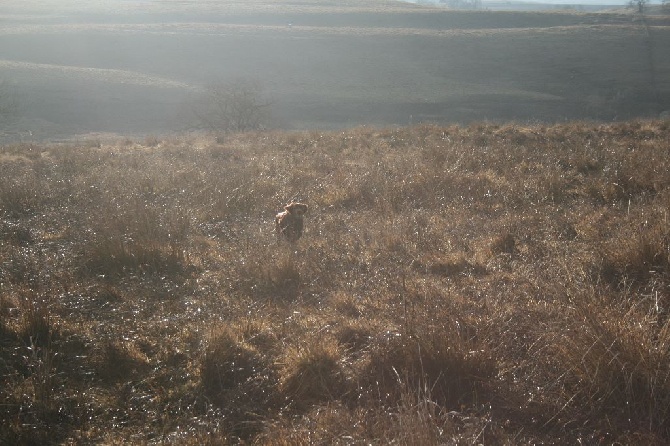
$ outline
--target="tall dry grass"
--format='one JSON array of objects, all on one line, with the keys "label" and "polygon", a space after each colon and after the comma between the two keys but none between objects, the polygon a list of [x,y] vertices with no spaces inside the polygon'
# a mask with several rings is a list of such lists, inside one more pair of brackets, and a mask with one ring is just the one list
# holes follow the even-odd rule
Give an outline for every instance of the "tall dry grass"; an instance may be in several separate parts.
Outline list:
[{"label": "tall dry grass", "polygon": [[[635,121],[610,124],[423,126],[383,129],[361,128],[340,132],[266,132],[231,135],[222,142],[207,136],[4,146],[0,150],[0,394],[0,442],[11,444],[79,443],[284,444],[386,444],[667,443],[670,439],[668,346],[670,342],[669,123]],[[304,237],[295,245],[276,240],[273,230],[273,215],[293,198],[310,203]]]}]

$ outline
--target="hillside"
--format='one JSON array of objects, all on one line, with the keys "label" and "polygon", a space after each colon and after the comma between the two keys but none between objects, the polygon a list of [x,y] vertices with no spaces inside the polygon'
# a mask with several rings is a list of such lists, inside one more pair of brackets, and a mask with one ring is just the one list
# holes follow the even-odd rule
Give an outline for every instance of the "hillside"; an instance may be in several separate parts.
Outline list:
[{"label": "hillside", "polygon": [[[88,140],[67,144],[15,144],[0,147],[0,444],[376,444],[667,444],[670,439],[670,224],[670,127],[667,121],[632,121],[613,124],[419,126],[324,132],[262,132],[213,137]],[[275,239],[273,217],[292,198],[309,204],[304,236],[294,244]]]},{"label": "hillside", "polygon": [[21,106],[12,120],[0,123],[4,142],[65,138],[93,132],[112,132],[127,135],[164,134],[200,126],[191,111],[213,83],[235,79],[252,79],[262,86],[273,106],[267,127],[290,129],[335,129],[363,125],[404,125],[416,123],[466,123],[486,121],[555,122],[578,119],[608,121],[657,116],[670,108],[670,60],[663,51],[670,45],[670,28],[667,16],[650,16],[640,21],[628,14],[596,14],[525,12],[447,11],[398,2],[306,2],[268,1],[232,2],[124,1],[113,7],[107,2],[74,3],[35,0],[30,2],[3,2],[0,6],[0,81],[6,81]]}]

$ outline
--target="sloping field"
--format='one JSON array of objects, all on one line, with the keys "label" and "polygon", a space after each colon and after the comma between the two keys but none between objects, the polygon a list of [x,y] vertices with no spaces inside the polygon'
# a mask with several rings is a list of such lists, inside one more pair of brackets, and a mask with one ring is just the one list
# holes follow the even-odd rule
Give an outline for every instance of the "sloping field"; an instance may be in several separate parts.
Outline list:
[{"label": "sloping field", "polygon": [[5,126],[22,128],[44,137],[37,122],[54,122],[63,134],[91,131],[154,133],[190,128],[189,105],[209,83],[237,78],[253,79],[261,83],[273,102],[273,126],[289,128],[335,128],[366,124],[388,125],[415,122],[466,122],[486,120],[560,121],[585,118],[601,120],[625,119],[637,116],[655,116],[669,108],[670,62],[663,51],[670,43],[670,29],[663,16],[636,22],[627,15],[444,11],[391,2],[338,3],[316,2],[120,2],[117,9],[95,2],[80,10],[66,3],[48,10],[49,2],[34,2],[0,6],[0,78],[10,82],[21,102],[20,118]]}]

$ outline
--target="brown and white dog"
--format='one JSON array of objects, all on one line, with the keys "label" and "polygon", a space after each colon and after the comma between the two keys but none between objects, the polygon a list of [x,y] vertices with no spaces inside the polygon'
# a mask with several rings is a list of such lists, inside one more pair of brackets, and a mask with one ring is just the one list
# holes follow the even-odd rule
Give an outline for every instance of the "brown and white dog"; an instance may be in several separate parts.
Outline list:
[{"label": "brown and white dog", "polygon": [[286,210],[276,215],[275,222],[275,229],[277,234],[285,236],[289,241],[294,242],[298,240],[302,236],[303,228],[303,217],[308,209],[308,205],[292,201],[283,208]]}]

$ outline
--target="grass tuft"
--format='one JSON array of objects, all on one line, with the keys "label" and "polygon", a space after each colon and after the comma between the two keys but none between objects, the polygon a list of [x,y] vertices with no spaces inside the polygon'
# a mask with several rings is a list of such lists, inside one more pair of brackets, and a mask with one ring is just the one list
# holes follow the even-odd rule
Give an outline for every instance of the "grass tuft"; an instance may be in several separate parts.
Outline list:
[{"label": "grass tuft", "polygon": [[576,311],[565,321],[567,328],[551,342],[558,361],[562,366],[557,372],[564,384],[562,397],[567,401],[565,410],[573,410],[585,419],[604,413],[608,414],[607,418],[601,418],[598,425],[601,430],[617,431],[623,427],[628,430],[641,433],[659,442],[670,434],[670,348],[670,319],[642,311],[634,296],[628,302],[617,304],[612,302],[605,296],[595,294],[578,300]]},{"label": "grass tuft", "polygon": [[322,402],[343,397],[347,392],[343,362],[343,353],[341,345],[333,339],[320,337],[307,340],[305,344],[288,348],[285,354],[281,359],[280,390],[289,401],[290,407],[303,408]]}]

